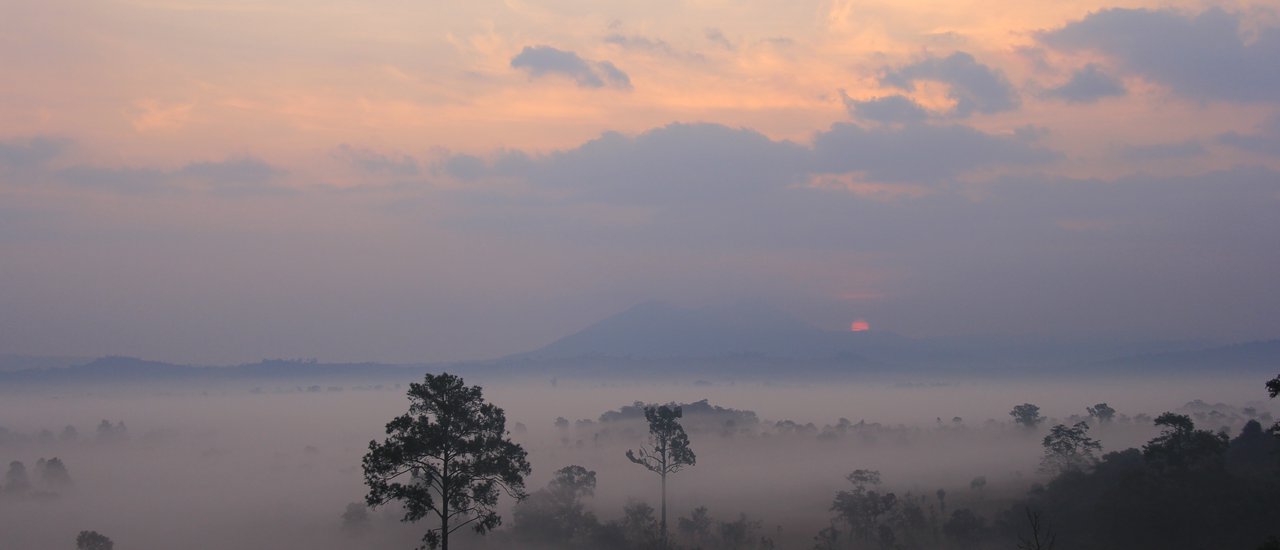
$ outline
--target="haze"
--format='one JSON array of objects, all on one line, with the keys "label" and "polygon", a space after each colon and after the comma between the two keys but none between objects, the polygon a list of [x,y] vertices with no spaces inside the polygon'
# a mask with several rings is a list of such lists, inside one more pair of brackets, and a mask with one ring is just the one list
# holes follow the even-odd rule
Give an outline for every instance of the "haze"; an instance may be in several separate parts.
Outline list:
[{"label": "haze", "polygon": [[[455,549],[778,550],[1027,550],[1095,548],[1280,550],[1280,377],[1280,10],[1273,1],[1131,0],[1053,2],[874,0],[721,1],[431,0],[0,0],[0,549],[227,548],[415,548],[433,524],[398,521],[413,505],[381,501],[378,467],[430,484],[417,467],[391,463],[393,424],[430,387],[486,417],[451,423],[441,409],[406,420],[403,426],[484,426],[486,450],[506,449],[494,524],[484,504],[458,518],[493,530],[455,535]],[[698,456],[669,480],[634,453],[644,445]]]}]

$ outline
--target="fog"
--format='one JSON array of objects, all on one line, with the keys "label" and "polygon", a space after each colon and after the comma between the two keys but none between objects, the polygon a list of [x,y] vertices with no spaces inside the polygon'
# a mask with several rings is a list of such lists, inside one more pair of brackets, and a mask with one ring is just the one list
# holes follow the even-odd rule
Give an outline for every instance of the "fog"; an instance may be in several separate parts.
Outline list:
[{"label": "fog", "polygon": [[[1227,429],[1233,437],[1251,417],[1267,424],[1280,410],[1267,400],[1260,377],[1247,375],[1175,377],[898,379],[879,376],[828,385],[729,379],[667,384],[605,379],[510,380],[477,373],[465,381],[483,386],[486,400],[506,410],[510,437],[526,449],[534,471],[526,480],[529,493],[545,487],[556,469],[575,464],[597,472],[598,486],[585,505],[603,521],[618,519],[631,498],[658,507],[658,477],[627,461],[624,452],[645,442],[644,418],[603,421],[601,415],[636,403],[686,403],[684,422],[698,463],[669,480],[670,523],[704,505],[717,520],[733,521],[745,513],[778,548],[810,548],[819,531],[833,522],[832,497],[851,486],[844,477],[857,468],[880,471],[885,491],[926,496],[927,506],[936,506],[936,490],[945,489],[948,509],[971,508],[993,519],[1031,487],[1050,478],[1037,472],[1047,426],[1087,419],[1086,406],[1105,401],[1118,411],[1117,420],[1092,430],[1107,452],[1141,445],[1159,432],[1149,418],[1169,410],[1194,416],[1198,428]],[[174,383],[146,387],[90,385],[5,389],[0,398],[0,462],[23,461],[33,484],[28,492],[0,496],[0,547],[13,550],[71,548],[78,531],[95,530],[112,538],[119,548],[413,548],[431,523],[401,524],[396,504],[372,510],[367,524],[343,525],[345,506],[365,498],[360,462],[370,441],[384,437],[384,424],[407,409],[407,377],[399,381],[326,380],[318,386],[294,380],[218,384]],[[512,536],[512,500],[504,498],[498,506],[504,525],[482,539],[459,531],[452,543],[461,548],[527,548]],[[38,458],[60,458],[70,472],[71,486],[44,488],[34,469]],[[1008,411],[1020,403],[1037,403],[1048,420],[1032,431],[1014,425]],[[699,412],[708,405],[737,411]],[[64,426],[74,426],[77,437],[63,435]],[[978,476],[986,479],[984,487],[970,488]],[[98,430],[103,419],[117,429]]]}]

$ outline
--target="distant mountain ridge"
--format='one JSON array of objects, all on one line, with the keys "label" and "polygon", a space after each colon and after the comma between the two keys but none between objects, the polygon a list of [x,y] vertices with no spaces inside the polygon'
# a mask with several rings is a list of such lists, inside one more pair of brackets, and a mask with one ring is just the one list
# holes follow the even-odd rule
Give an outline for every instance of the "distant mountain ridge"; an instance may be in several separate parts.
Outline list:
[{"label": "distant mountain ridge", "polygon": [[1145,367],[1173,367],[1182,368],[1221,365],[1225,366],[1247,368],[1269,368],[1280,373],[1280,339],[1241,343],[1195,350],[1159,353],[1152,353],[1121,357],[1108,361],[1109,364]]},{"label": "distant mountain ridge", "polygon": [[[89,381],[119,383],[183,379],[194,380],[221,380],[243,378],[294,378],[348,376],[402,376],[426,371],[430,367],[426,364],[397,365],[374,363],[321,363],[314,361],[280,360],[276,359],[232,366],[202,366],[170,363],[123,356],[105,356],[80,365],[54,368],[37,368],[8,372],[0,372],[0,381],[29,382]],[[438,369],[444,365],[430,366]]]},{"label": "distant mountain ridge", "polygon": [[824,330],[801,321],[779,309],[764,304],[746,302],[724,306],[684,308],[658,302],[644,302],[535,350],[492,360],[428,364],[334,363],[276,359],[232,366],[183,365],[114,355],[67,367],[65,359],[22,358],[35,369],[0,371],[0,383],[81,381],[126,383],[154,380],[193,380],[415,377],[423,372],[444,370],[501,376],[516,375],[546,376],[571,375],[625,376],[640,373],[703,373],[707,375],[782,376],[805,375],[821,377],[844,373],[877,372],[1060,373],[1128,374],[1162,371],[1212,371],[1216,368],[1280,372],[1280,339],[1220,346],[1181,342],[1137,342],[1103,338],[1076,340],[1048,337],[1010,336],[915,339],[877,330],[854,332]]},{"label": "distant mountain ridge", "polygon": [[515,360],[556,360],[585,358],[670,359],[708,359],[741,356],[755,356],[782,359],[826,359],[839,358],[850,361],[867,361],[859,351],[869,342],[906,339],[886,334],[832,332],[813,327],[776,308],[758,303],[739,303],[731,305],[693,309],[676,307],[662,302],[646,302],[595,323],[581,331],[559,339],[539,349],[509,357]]}]

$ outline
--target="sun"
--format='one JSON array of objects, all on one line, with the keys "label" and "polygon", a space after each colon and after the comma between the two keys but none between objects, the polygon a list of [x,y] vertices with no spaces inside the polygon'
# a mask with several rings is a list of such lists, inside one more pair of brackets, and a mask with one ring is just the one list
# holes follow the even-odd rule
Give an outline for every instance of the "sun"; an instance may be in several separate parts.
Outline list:
[{"label": "sun", "polygon": [[850,332],[862,332],[869,331],[871,327],[870,326],[869,322],[863,319],[859,319],[852,322],[850,328]]}]

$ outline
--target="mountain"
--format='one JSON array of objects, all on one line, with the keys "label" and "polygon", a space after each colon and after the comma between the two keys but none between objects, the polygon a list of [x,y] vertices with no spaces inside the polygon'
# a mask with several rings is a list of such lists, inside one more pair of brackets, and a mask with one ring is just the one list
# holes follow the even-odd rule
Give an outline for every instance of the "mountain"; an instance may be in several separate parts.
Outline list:
[{"label": "mountain", "polygon": [[106,356],[83,364],[59,368],[34,368],[0,373],[0,382],[94,382],[127,383],[154,381],[193,380],[209,381],[243,379],[320,379],[335,378],[416,377],[430,369],[444,368],[457,365],[396,365],[373,363],[320,363],[315,361],[271,360],[233,366],[193,366],[118,356]]},{"label": "mountain", "polygon": [[1218,368],[1257,369],[1269,372],[1280,372],[1280,339],[1242,343],[1187,351],[1141,354],[1122,357],[1106,361],[1108,365],[1136,367],[1147,369],[1159,368],[1163,369],[1172,368],[1182,369],[1191,368]]},{"label": "mountain", "polygon": [[902,352],[918,345],[910,340],[893,334],[868,331],[859,333],[826,331],[809,325],[778,309],[760,303],[739,303],[734,305],[700,308],[682,308],[659,302],[647,302],[600,321],[578,332],[555,341],[543,348],[513,356],[507,359],[547,361],[592,358],[654,359],[718,359],[740,357],[756,357],[777,359],[867,361],[890,350]]},{"label": "mountain", "polygon": [[1060,335],[980,335],[924,339],[917,339],[877,330],[858,332],[822,330],[801,321],[779,309],[760,303],[740,303],[728,306],[683,308],[660,302],[646,302],[605,319],[536,350],[504,358],[498,363],[588,361],[609,359],[638,361],[759,360],[875,365],[897,367],[992,369],[1040,369],[1077,368],[1121,356],[1182,352],[1207,346],[1203,343],[1163,341],[1131,341],[1113,337],[1073,338]]},{"label": "mountain", "polygon": [[0,372],[11,372],[34,369],[63,368],[83,364],[90,359],[79,357],[68,357],[36,356],[9,354],[0,354]]}]

